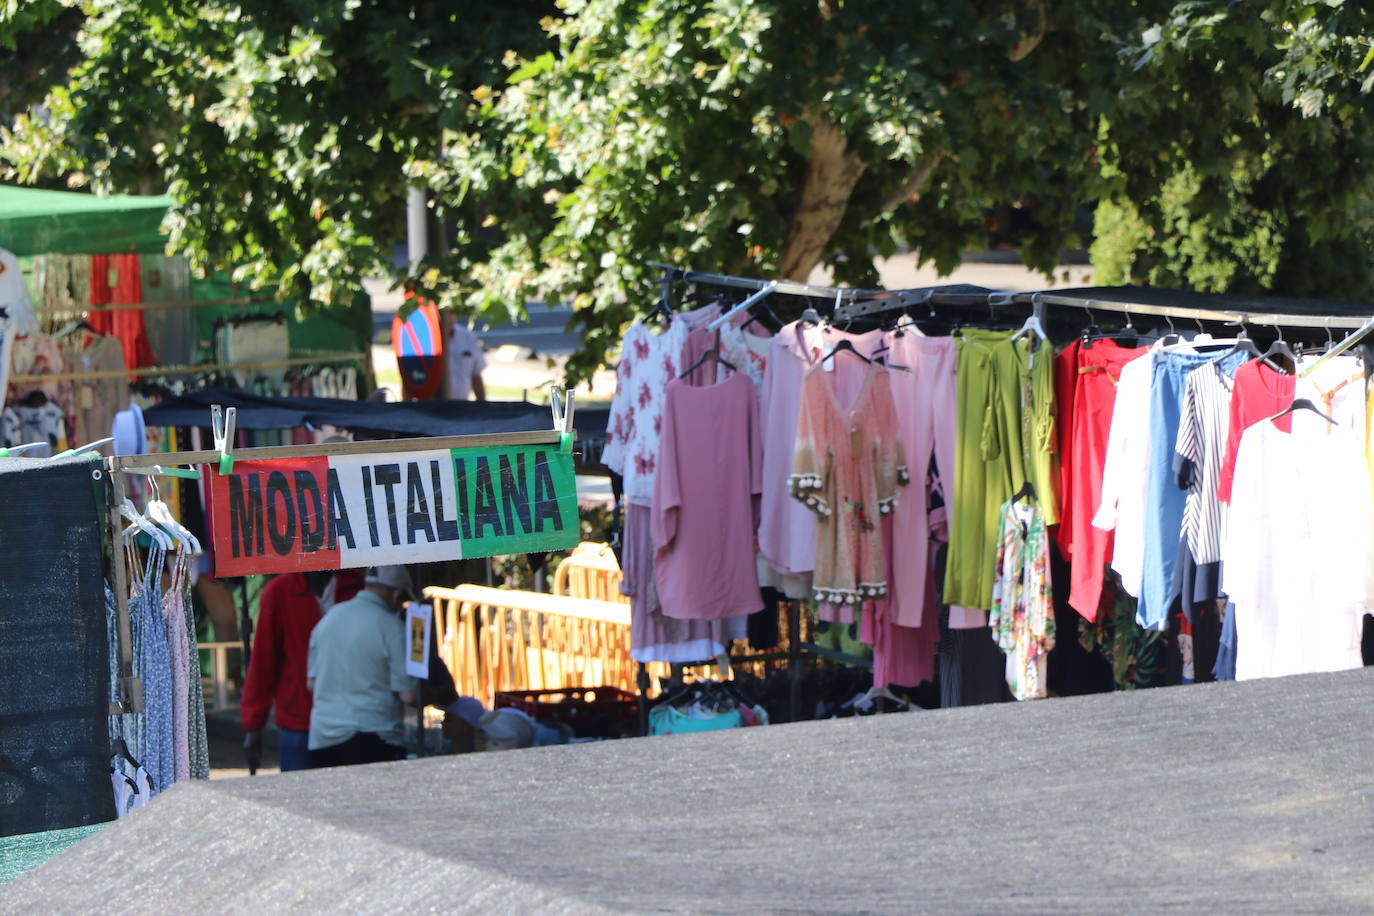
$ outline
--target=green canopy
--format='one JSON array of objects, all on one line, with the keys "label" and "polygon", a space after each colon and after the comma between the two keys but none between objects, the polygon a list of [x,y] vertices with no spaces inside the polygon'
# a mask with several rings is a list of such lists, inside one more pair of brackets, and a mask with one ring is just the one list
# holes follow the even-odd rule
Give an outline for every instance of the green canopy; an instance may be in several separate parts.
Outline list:
[{"label": "green canopy", "polygon": [[172,201],[166,196],[148,197],[121,195],[99,197],[92,194],[42,190],[0,185],[0,246],[20,257],[47,254],[163,253],[166,237],[160,232],[160,224]]}]

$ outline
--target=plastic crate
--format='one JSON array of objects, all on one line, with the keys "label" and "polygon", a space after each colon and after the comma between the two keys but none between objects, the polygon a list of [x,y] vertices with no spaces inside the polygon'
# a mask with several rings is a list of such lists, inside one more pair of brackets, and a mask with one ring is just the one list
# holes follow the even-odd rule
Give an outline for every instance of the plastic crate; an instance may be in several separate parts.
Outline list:
[{"label": "plastic crate", "polygon": [[523,691],[500,691],[495,694],[494,708],[512,707],[521,710],[537,721],[554,720],[570,726],[577,737],[619,737],[637,728],[638,696],[613,686],[598,687],[579,687]]}]

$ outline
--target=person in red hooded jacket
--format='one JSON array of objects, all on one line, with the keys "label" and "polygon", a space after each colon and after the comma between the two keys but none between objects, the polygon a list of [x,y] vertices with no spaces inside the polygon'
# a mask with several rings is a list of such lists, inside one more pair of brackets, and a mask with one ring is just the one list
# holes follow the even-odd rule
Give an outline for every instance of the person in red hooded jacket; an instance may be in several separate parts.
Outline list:
[{"label": "person in red hooded jacket", "polygon": [[279,759],[282,772],[309,768],[307,745],[313,699],[306,687],[307,657],[311,632],[329,607],[354,597],[363,587],[363,570],[344,570],[281,574],[268,582],[261,595],[249,666],[240,705],[240,716],[245,735],[244,748],[251,769],[256,770],[261,764],[262,733],[270,711],[275,707],[275,721],[280,734]]}]

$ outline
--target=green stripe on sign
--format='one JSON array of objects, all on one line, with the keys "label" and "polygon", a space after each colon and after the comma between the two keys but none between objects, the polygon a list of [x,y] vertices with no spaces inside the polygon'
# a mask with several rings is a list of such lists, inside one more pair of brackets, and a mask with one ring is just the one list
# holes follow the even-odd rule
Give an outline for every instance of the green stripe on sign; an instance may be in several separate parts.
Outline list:
[{"label": "green stripe on sign", "polygon": [[580,541],[574,468],[571,454],[561,452],[555,444],[452,449],[463,558],[536,552],[572,548]]}]

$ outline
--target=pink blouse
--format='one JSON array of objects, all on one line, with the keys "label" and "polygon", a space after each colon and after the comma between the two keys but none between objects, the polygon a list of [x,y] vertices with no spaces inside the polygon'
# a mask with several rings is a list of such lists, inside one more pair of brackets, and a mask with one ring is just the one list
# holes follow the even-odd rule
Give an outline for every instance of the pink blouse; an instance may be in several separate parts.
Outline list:
[{"label": "pink blouse", "polygon": [[756,393],[748,375],[738,371],[717,384],[693,388],[680,378],[669,383],[665,399],[658,469],[651,512],[655,575],[663,613],[675,618],[718,619],[751,613],[763,608],[754,558],[755,519],[762,478],[762,457]]}]

